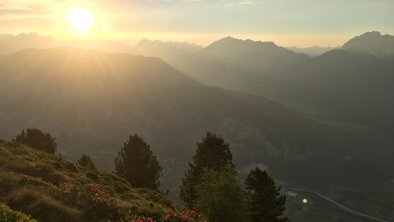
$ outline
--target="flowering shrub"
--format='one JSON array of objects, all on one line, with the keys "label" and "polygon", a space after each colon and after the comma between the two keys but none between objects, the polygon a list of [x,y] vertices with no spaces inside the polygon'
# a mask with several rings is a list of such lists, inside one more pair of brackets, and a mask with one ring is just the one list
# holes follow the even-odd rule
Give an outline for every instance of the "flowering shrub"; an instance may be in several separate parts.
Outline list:
[{"label": "flowering shrub", "polygon": [[88,192],[91,200],[97,204],[102,205],[104,205],[110,207],[115,205],[115,198],[114,198],[112,193],[101,186],[102,185],[96,184],[92,184],[88,186]]},{"label": "flowering shrub", "polygon": [[157,222],[151,217],[137,217],[135,220],[135,222]]},{"label": "flowering shrub", "polygon": [[[72,206],[79,206],[85,209],[87,218],[94,220],[103,219],[107,219],[116,221],[120,221],[119,218],[118,208],[116,206],[116,200],[112,191],[99,184],[93,183],[94,184],[77,185],[70,183],[62,183],[55,185],[44,181],[42,177],[38,177],[20,173],[19,175],[22,179],[22,181],[44,185],[53,192],[52,195],[66,204]],[[148,216],[134,216],[130,213],[125,221],[132,222],[206,222],[196,211],[184,208],[181,210],[177,209],[175,205],[172,205],[170,210],[162,214],[155,216],[149,213]]]},{"label": "flowering shrub", "polygon": [[57,186],[54,186],[54,196],[63,201],[61,202],[63,202],[69,205],[74,205],[72,204],[78,203],[78,199],[76,194],[79,192],[77,187],[70,183],[62,183]]},{"label": "flowering shrub", "polygon": [[196,211],[184,208],[180,211],[178,211],[174,208],[171,210],[167,211],[164,220],[164,222],[191,222],[204,221],[200,214],[199,215]]},{"label": "flowering shrub", "polygon": [[[202,217],[202,216],[195,211],[184,208],[182,210],[178,210],[175,205],[173,205],[170,210],[169,210],[165,213],[164,217],[159,220],[160,222],[206,222]],[[151,217],[137,216],[139,217],[133,217],[135,218],[127,221],[138,222],[157,222]]]},{"label": "flowering shrub", "polygon": [[80,203],[83,203],[86,209],[86,216],[90,219],[95,221],[100,220],[100,221],[104,219],[114,221],[119,221],[119,216],[113,192],[98,184],[89,184],[84,186],[74,195],[80,199]]},{"label": "flowering shrub", "polygon": [[95,205],[107,207],[114,207],[116,202],[114,196],[113,198],[113,193],[98,184],[91,184],[83,186],[76,186],[70,183],[62,183],[57,186],[55,191],[55,195],[59,197],[63,200],[68,200],[72,201],[72,203],[76,203],[81,205],[91,205],[89,206]]},{"label": "flowering shrub", "polygon": [[75,188],[73,184],[69,183],[62,183],[57,186],[58,190],[64,193],[70,194],[75,191]]},{"label": "flowering shrub", "polygon": [[39,183],[43,182],[42,177],[38,177],[32,176],[22,173],[19,174],[23,181],[34,182]]},{"label": "flowering shrub", "polygon": [[38,163],[37,165],[36,163],[36,168],[40,170],[42,172],[43,172],[47,173],[52,172],[54,171],[53,167],[48,164],[42,164]]}]

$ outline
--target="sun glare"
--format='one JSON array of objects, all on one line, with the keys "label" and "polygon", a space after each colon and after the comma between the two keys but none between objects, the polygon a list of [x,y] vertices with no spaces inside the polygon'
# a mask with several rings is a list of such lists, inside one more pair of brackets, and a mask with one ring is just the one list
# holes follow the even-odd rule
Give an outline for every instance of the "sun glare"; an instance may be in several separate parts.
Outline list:
[{"label": "sun glare", "polygon": [[66,17],[70,25],[73,29],[79,33],[86,34],[91,30],[94,24],[95,18],[95,14],[87,9],[83,8],[73,8],[71,9],[70,9]]}]

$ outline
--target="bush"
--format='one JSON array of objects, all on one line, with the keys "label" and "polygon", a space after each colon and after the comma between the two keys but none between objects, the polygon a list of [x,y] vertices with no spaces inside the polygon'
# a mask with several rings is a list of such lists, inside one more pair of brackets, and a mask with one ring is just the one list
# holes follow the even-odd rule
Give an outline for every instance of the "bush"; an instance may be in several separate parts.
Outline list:
[{"label": "bush", "polygon": [[57,199],[61,199],[64,203],[70,206],[78,206],[84,209],[86,217],[92,220],[99,220],[104,219],[113,220],[117,220],[119,216],[117,212],[116,205],[116,201],[114,195],[112,191],[98,184],[89,184],[82,186],[77,186],[70,183],[64,183],[57,185],[54,191],[54,195]]}]

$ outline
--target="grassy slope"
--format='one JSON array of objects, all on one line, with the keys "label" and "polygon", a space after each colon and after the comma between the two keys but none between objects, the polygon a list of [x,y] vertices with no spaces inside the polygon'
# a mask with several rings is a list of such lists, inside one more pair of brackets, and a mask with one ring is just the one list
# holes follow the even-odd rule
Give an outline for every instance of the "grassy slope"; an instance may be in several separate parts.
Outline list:
[{"label": "grassy slope", "polygon": [[137,215],[151,215],[157,218],[162,217],[165,211],[169,209],[172,203],[163,195],[157,192],[145,189],[135,189],[123,179],[113,174],[84,168],[73,164],[57,156],[44,153],[20,144],[0,140],[0,201],[5,203],[13,209],[22,211],[41,221],[122,221]]},{"label": "grassy slope", "polygon": [[5,205],[1,203],[0,204],[0,222],[36,222],[36,220],[32,219],[28,216],[22,213],[11,210],[10,208]]}]

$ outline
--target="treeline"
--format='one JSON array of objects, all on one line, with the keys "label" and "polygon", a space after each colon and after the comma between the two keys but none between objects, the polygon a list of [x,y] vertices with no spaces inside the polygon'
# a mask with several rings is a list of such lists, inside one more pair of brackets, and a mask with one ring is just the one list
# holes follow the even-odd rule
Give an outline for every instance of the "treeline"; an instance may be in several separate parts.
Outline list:
[{"label": "treeline", "polygon": [[[180,197],[188,208],[198,210],[211,222],[230,222],[234,221],[267,222],[288,222],[287,218],[283,216],[286,198],[280,192],[280,187],[276,185],[273,179],[266,171],[256,168],[251,171],[244,181],[240,180],[235,166],[233,162],[229,144],[225,142],[223,138],[213,133],[207,133],[201,142],[197,143],[197,149],[182,180],[180,188]],[[160,185],[159,180],[162,171],[162,167],[147,143],[137,135],[131,135],[126,141],[115,159],[115,173],[124,178],[134,187],[158,190]],[[13,141],[27,145],[51,154],[56,154],[57,146],[55,139],[49,133],[45,133],[38,129],[26,129],[16,136]],[[84,155],[76,163],[88,168],[97,169],[90,156]]]}]

